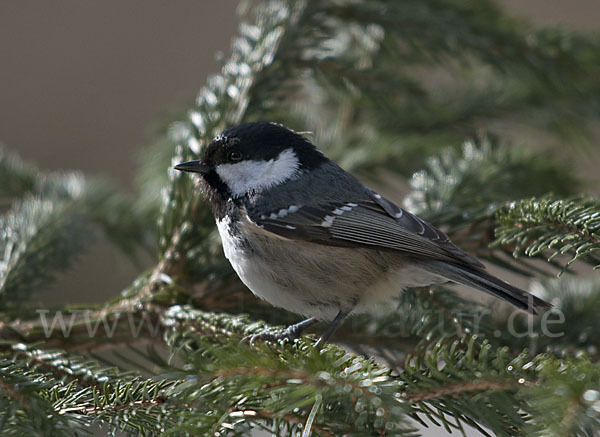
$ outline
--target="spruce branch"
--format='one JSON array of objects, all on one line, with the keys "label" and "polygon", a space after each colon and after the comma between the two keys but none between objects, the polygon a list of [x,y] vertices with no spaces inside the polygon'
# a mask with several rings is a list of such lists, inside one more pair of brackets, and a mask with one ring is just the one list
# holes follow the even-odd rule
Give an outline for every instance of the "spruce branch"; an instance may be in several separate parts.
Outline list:
[{"label": "spruce branch", "polygon": [[463,226],[488,218],[507,201],[552,192],[563,194],[573,193],[579,184],[575,176],[563,166],[536,153],[518,148],[495,144],[490,138],[475,142],[470,141],[463,144],[461,154],[450,148],[428,159],[427,168],[416,173],[411,180],[412,192],[405,198],[405,205],[412,211],[425,217],[437,225],[449,226],[451,230],[458,230]]},{"label": "spruce branch", "polygon": [[[353,434],[360,428],[369,433],[385,426],[385,421],[389,420],[389,432],[402,431],[401,407],[394,408],[393,391],[388,389],[384,394],[368,387],[387,385],[389,372],[372,361],[347,355],[343,350],[330,346],[321,355],[306,341],[301,341],[292,348],[274,344],[272,349],[261,345],[253,347],[239,345],[240,336],[251,332],[258,327],[242,323],[239,317],[205,313],[187,308],[174,307],[167,313],[172,318],[166,320],[172,331],[166,334],[168,341],[178,357],[188,364],[186,374],[196,376],[178,388],[178,395],[185,400],[201,402],[198,407],[220,412],[214,416],[222,420],[203,424],[203,428],[196,428],[198,411],[184,421],[183,429],[193,433],[212,432],[237,426],[242,422],[270,419],[268,423],[272,425],[276,419],[288,421],[291,432],[295,424],[306,423],[316,400],[321,397],[324,405],[333,403],[338,413],[324,417],[326,409],[321,409],[313,419],[313,428],[322,429],[336,435],[348,433]],[[349,423],[346,413],[356,408],[360,411],[352,414],[359,423]],[[336,387],[346,386],[346,391],[336,391]],[[342,377],[336,374],[348,368]]]},{"label": "spruce branch", "polygon": [[77,420],[70,420],[59,415],[53,407],[51,401],[44,396],[45,392],[52,390],[54,381],[45,379],[40,375],[30,369],[26,363],[14,361],[2,356],[0,360],[0,428],[5,435],[75,435],[75,431],[81,427]]},{"label": "spruce branch", "polygon": [[5,311],[10,308],[15,309],[41,287],[47,286],[54,276],[57,270],[65,269],[76,255],[80,254],[90,241],[92,236],[83,216],[67,204],[59,202],[45,201],[37,199],[30,199],[18,203],[10,212],[0,219],[0,253],[2,257],[0,261],[0,305]]},{"label": "spruce branch", "polygon": [[374,315],[355,316],[338,330],[335,339],[349,348],[366,356],[380,356],[390,368],[401,372],[408,354],[414,353],[433,341],[459,339],[466,335],[477,336],[482,342],[485,338],[497,345],[492,329],[496,327],[490,310],[486,306],[468,300],[452,290],[444,287],[408,289],[399,294],[393,307]]},{"label": "spruce branch", "polygon": [[[94,423],[108,425],[110,433],[116,430],[142,434],[159,433],[161,428],[174,424],[177,415],[186,406],[171,404],[167,392],[180,382],[174,380],[164,381],[145,380],[133,372],[125,373],[113,368],[103,368],[90,359],[67,354],[59,350],[41,350],[18,343],[10,354],[4,352],[3,361],[8,376],[1,387],[10,388],[9,395],[21,399],[21,407],[5,410],[17,420],[3,424],[3,432],[13,432],[27,426],[44,427],[54,424],[55,433],[63,435],[77,435]],[[42,410],[46,410],[41,418],[36,417]],[[29,414],[23,414],[25,410],[29,410]],[[20,368],[20,373],[14,370]]]},{"label": "spruce branch", "polygon": [[43,171],[30,163],[24,161],[18,156],[0,146],[0,193],[7,205],[20,199],[35,198],[74,204],[73,209],[88,217],[88,221],[102,233],[100,234],[127,254],[133,256],[139,247],[149,247],[148,229],[150,229],[150,221],[132,203],[131,199],[110,182],[101,178],[89,177],[78,171],[62,172]]},{"label": "spruce branch", "polygon": [[0,194],[2,201],[0,207],[3,207],[14,198],[20,197],[27,193],[31,192],[34,188],[36,184],[36,179],[37,169],[32,165],[24,162],[18,155],[11,153],[2,145],[0,145]]},{"label": "spruce branch", "polygon": [[[560,374],[561,385],[577,386],[577,392],[551,403],[554,412],[565,415],[564,402],[574,403],[571,412],[577,416],[585,413],[598,385],[594,376],[581,380],[582,371],[596,375],[597,365],[585,360],[558,359],[551,355],[542,354],[532,357],[525,351],[515,356],[506,348],[495,348],[472,337],[448,343],[440,342],[407,358],[403,372],[396,376],[371,360],[353,357],[331,344],[319,355],[302,339],[293,346],[275,345],[271,347],[240,347],[236,340],[249,331],[239,317],[203,313],[189,308],[173,307],[166,322],[173,331],[166,336],[177,357],[189,364],[184,374],[189,381],[176,387],[175,396],[185,402],[199,402],[196,407],[173,432],[208,433],[218,431],[236,433],[252,427],[275,426],[287,421],[289,434],[296,429],[293,425],[307,421],[318,398],[323,406],[313,418],[321,435],[375,431],[382,425],[389,434],[395,430],[385,428],[389,421],[404,420],[407,415],[424,424],[431,423],[464,432],[464,425],[472,426],[487,434],[486,429],[497,435],[512,435],[525,433],[527,429],[554,428],[560,421],[542,414],[545,404],[553,398],[546,389],[539,390]],[[203,407],[214,413],[209,419],[205,419]],[[395,431],[410,432],[408,428]]]},{"label": "spruce branch", "polygon": [[[258,425],[269,417],[293,423],[305,423],[318,397],[323,406],[313,420],[323,431],[335,434],[383,430],[409,432],[409,428],[386,428],[393,423],[405,423],[407,415],[424,424],[433,423],[451,429],[463,430],[465,423],[486,433],[484,427],[497,435],[513,435],[544,420],[543,416],[532,417],[531,410],[537,408],[539,398],[533,389],[552,375],[538,373],[548,365],[559,373],[559,362],[566,366],[571,365],[569,360],[561,361],[545,353],[532,358],[526,351],[514,355],[507,347],[496,348],[473,337],[423,347],[407,358],[402,372],[395,376],[387,369],[372,360],[352,356],[336,346],[330,345],[319,354],[303,339],[291,345],[245,346],[238,344],[239,338],[253,331],[254,327],[238,316],[206,313],[183,307],[172,307],[166,315],[167,341],[177,357],[187,363],[184,374],[175,372],[178,378],[189,380],[177,387],[175,396],[183,402],[198,402],[194,410],[175,431],[195,433],[237,430]],[[574,371],[565,378],[570,385],[578,379]],[[212,412],[210,419],[204,419],[204,408]],[[591,380],[585,387],[594,386]]]},{"label": "spruce branch", "polygon": [[136,211],[132,209],[129,200],[108,183],[99,179],[86,178],[80,173],[44,173],[2,149],[0,153],[0,166],[4,167],[2,188],[7,199],[13,202],[12,208],[0,219],[0,304],[5,311],[21,311],[19,305],[30,298],[33,293],[50,285],[58,271],[65,270],[78,255],[82,253],[92,242],[105,238],[131,256],[135,254],[136,249],[148,244],[147,224]]},{"label": "spruce branch", "polygon": [[563,435],[592,436],[596,434],[600,426],[600,368],[585,356],[564,362],[558,360],[544,360],[544,362],[534,363],[539,369],[540,383],[531,386],[528,395],[530,409],[533,419],[524,430],[527,435]]},{"label": "spruce branch", "polygon": [[12,209],[0,218],[0,306],[5,311],[14,311],[34,293],[49,286],[58,272],[67,269],[75,258],[94,242],[102,237],[106,238],[131,255],[135,254],[135,249],[144,243],[146,233],[138,217],[129,210],[124,199],[117,195],[96,185],[91,185],[78,199],[59,199],[50,197],[46,200],[38,198],[29,198],[15,203]]},{"label": "spruce branch", "polygon": [[428,159],[427,168],[414,174],[411,180],[411,191],[405,199],[405,206],[447,232],[455,243],[466,250],[500,267],[528,276],[536,273],[546,275],[550,273],[525,263],[516,264],[498,254],[490,245],[493,241],[494,214],[510,201],[551,192],[562,193],[566,195],[574,193],[580,183],[571,171],[549,158],[530,151],[497,144],[488,138],[477,142],[466,142],[463,146],[461,155],[451,147]]},{"label": "spruce branch", "polygon": [[38,318],[29,320],[16,320],[0,324],[0,338],[10,344],[21,342],[32,344],[43,342],[46,348],[54,347],[71,352],[85,353],[93,350],[97,351],[103,348],[113,348],[123,344],[128,345],[144,340],[155,342],[161,342],[162,331],[160,323],[161,308],[148,304],[144,305],[140,304],[133,308],[119,303],[100,310],[82,309],[75,309],[53,312],[46,310],[38,310]]},{"label": "spruce branch", "polygon": [[494,245],[499,246],[510,246],[514,257],[524,254],[531,257],[544,255],[549,261],[553,260],[556,256],[568,254],[571,258],[565,263],[561,273],[565,271],[578,259],[593,265],[596,268],[600,267],[600,257],[597,252],[600,247],[600,205],[597,199],[589,198],[559,199],[553,196],[544,198],[524,200],[512,203],[505,209],[498,211],[497,216],[498,225]]},{"label": "spruce branch", "polygon": [[0,218],[0,306],[14,311],[35,292],[51,284],[58,271],[65,270],[76,256],[84,252],[91,243],[104,238],[133,258],[140,247],[149,248],[149,223],[131,204],[129,199],[108,182],[101,179],[87,178],[80,172],[43,172],[2,148],[0,152],[0,163],[2,184],[0,195],[5,196],[7,201],[12,202],[12,208]]}]

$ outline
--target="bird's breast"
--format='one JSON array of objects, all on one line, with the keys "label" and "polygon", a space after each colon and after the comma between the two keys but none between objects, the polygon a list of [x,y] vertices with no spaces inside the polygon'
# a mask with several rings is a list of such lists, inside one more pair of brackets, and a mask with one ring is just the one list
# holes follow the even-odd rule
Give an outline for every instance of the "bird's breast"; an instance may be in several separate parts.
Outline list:
[{"label": "bird's breast", "polygon": [[421,286],[436,282],[428,272],[423,271],[399,254],[359,248],[336,247],[301,241],[289,240],[264,231],[251,222],[242,214],[239,220],[232,221],[230,217],[225,217],[217,223],[225,255],[244,284],[257,296],[276,306],[284,308],[292,312],[324,319],[331,319],[341,310],[364,310],[409,286]]}]

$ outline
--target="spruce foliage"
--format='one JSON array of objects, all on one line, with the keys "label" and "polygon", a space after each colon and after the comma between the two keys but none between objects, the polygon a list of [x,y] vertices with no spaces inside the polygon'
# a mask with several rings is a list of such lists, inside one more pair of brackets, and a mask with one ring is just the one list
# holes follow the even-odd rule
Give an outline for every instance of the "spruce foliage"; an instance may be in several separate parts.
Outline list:
[{"label": "spruce foliage", "polygon": [[[586,181],[565,163],[564,143],[579,153],[593,152],[594,138],[587,124],[599,115],[600,42],[597,37],[553,29],[535,30],[509,16],[492,1],[464,2],[452,0],[269,0],[247,3],[230,56],[200,92],[194,104],[146,154],[139,175],[140,189],[134,200],[107,182],[77,173],[47,173],[0,148],[0,434],[5,435],[79,435],[98,426],[106,432],[139,435],[247,435],[256,428],[278,435],[417,435],[433,425],[462,434],[473,428],[486,435],[596,435],[600,429],[600,328],[595,312],[600,300],[600,282],[590,268],[600,266],[600,205],[595,193],[585,193]],[[524,283],[531,280],[531,291],[553,303],[554,309],[536,319],[510,311],[494,302],[475,300],[475,293],[445,287],[407,290],[387,308],[349,320],[322,351],[315,350],[311,333],[292,343],[247,345],[246,336],[296,320],[256,299],[243,287],[224,258],[209,208],[191,177],[171,170],[173,163],[196,158],[213,136],[229,125],[260,119],[279,121],[299,131],[311,130],[310,138],[348,170],[391,191],[408,181],[405,206],[445,230],[458,245]],[[104,239],[134,258],[141,249],[155,254],[156,264],[103,306],[64,307],[60,312],[36,311],[31,302],[44,299],[44,288],[72,265],[88,247]]]}]

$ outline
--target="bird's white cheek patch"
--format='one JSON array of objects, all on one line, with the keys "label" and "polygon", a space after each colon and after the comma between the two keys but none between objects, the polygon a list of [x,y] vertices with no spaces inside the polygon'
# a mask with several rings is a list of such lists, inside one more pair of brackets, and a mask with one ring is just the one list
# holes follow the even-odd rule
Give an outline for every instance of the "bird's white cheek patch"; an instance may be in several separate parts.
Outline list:
[{"label": "bird's white cheek patch", "polygon": [[275,159],[264,161],[249,160],[233,164],[221,164],[216,167],[216,171],[220,178],[229,188],[234,197],[238,197],[250,192],[261,192],[271,187],[287,180],[298,174],[299,170],[299,164],[296,154],[291,150],[285,150]]}]

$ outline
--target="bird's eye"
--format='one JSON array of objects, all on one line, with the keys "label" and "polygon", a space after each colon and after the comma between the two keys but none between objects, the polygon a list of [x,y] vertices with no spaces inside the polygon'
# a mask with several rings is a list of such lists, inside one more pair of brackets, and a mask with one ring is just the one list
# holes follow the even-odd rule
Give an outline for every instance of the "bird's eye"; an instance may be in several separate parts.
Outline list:
[{"label": "bird's eye", "polygon": [[227,158],[229,162],[238,162],[242,160],[242,153],[236,150],[232,150],[234,151],[230,151],[227,155]]}]

